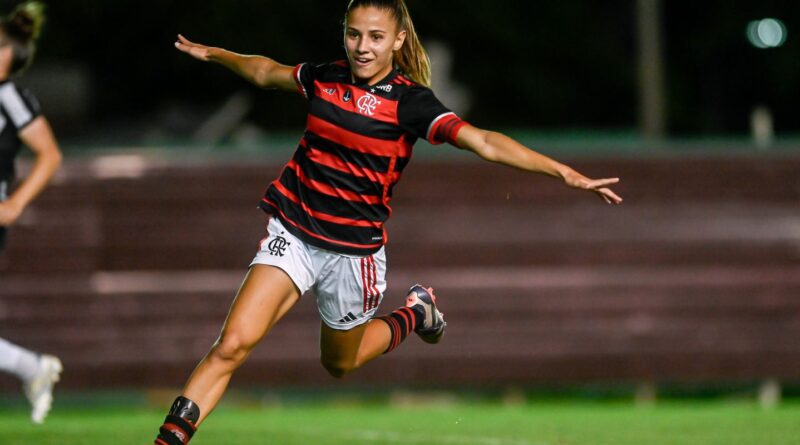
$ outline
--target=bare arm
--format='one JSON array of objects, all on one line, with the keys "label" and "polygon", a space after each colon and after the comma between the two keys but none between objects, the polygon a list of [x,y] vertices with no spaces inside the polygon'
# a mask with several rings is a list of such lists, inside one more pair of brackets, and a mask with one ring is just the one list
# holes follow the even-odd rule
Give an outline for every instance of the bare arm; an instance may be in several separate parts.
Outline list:
[{"label": "bare arm", "polygon": [[174,43],[177,49],[199,60],[206,62],[216,62],[228,68],[250,82],[262,88],[276,88],[289,91],[298,91],[297,86],[293,78],[293,67],[281,64],[267,57],[251,55],[242,55],[220,48],[207,46],[191,42],[182,35],[178,35],[178,40]]},{"label": "bare arm", "polygon": [[34,152],[36,159],[31,171],[7,201],[0,203],[0,226],[7,226],[13,224],[21,215],[27,206],[39,195],[49,182],[62,162],[62,156],[57,143],[47,120],[43,116],[39,116],[19,133],[20,139]]},{"label": "bare arm", "polygon": [[524,146],[511,138],[499,133],[480,129],[473,126],[467,125],[458,132],[457,143],[459,147],[472,151],[485,160],[513,167],[527,171],[541,173],[562,179],[568,186],[594,192],[610,204],[620,204],[623,200],[606,186],[619,182],[619,178],[593,179],[588,178],[569,167],[532,150]]}]

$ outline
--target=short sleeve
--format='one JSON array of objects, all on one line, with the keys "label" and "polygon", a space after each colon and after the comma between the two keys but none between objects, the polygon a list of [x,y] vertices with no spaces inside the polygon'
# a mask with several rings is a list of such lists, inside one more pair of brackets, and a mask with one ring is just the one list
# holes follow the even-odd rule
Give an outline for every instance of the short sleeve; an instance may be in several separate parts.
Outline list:
[{"label": "short sleeve", "polygon": [[4,85],[0,86],[0,105],[10,119],[11,122],[18,131],[23,129],[41,114],[40,106],[38,101],[31,92],[26,89],[21,89],[11,82]]},{"label": "short sleeve", "polygon": [[293,76],[298,88],[299,92],[309,99],[314,93],[314,82],[317,70],[317,66],[310,63],[303,63],[296,66],[293,71]]},{"label": "short sleeve", "polygon": [[456,145],[456,137],[460,129],[468,124],[460,119],[457,115],[442,104],[435,96],[432,90],[422,87],[413,87],[401,98],[398,108],[398,118],[401,128],[413,136],[424,139],[432,144],[437,145],[446,142]]}]

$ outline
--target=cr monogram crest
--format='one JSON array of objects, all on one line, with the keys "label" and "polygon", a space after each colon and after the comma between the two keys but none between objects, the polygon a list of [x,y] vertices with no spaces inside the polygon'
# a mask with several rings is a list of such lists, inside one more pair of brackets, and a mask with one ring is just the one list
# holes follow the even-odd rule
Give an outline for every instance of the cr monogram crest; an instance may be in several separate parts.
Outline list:
[{"label": "cr monogram crest", "polygon": [[280,236],[275,236],[275,238],[270,241],[267,246],[269,250],[270,255],[284,257],[286,248],[292,243],[287,241],[284,237]]},{"label": "cr monogram crest", "polygon": [[375,109],[382,103],[376,97],[368,93],[358,99],[357,104],[360,113],[371,116],[374,115]]}]

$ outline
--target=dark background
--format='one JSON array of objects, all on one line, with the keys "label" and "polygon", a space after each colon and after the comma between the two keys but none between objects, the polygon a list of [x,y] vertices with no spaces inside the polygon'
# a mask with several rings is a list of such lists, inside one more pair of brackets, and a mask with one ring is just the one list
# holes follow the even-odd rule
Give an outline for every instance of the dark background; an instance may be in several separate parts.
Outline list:
[{"label": "dark background", "polygon": [[[543,151],[591,177],[621,177],[613,189],[626,199],[622,206],[607,206],[594,196],[564,187],[559,181],[482,162],[476,157],[415,155],[392,202],[385,311],[400,303],[410,285],[418,281],[436,288],[449,324],[446,340],[435,349],[411,339],[397,352],[370,365],[345,384],[360,388],[410,385],[481,388],[633,383],[647,395],[653,386],[673,383],[728,388],[795,388],[800,380],[800,188],[800,123],[793,112],[798,96],[798,1],[662,1],[668,140],[639,139],[638,52],[635,1],[408,1],[425,43],[443,42],[451,48],[454,79],[434,87],[441,97],[454,85],[471,94],[472,106],[464,115],[475,124],[525,135],[529,141],[583,138],[589,143],[542,143]],[[204,65],[174,50],[175,34],[246,53],[263,53],[287,64],[342,58],[340,23],[345,1],[53,1],[39,59],[23,79],[41,99],[68,156],[56,179],[12,228],[8,247],[0,257],[0,338],[62,357],[66,371],[60,389],[178,387],[216,338],[232,298],[264,232],[264,215],[256,207],[266,184],[278,175],[305,124],[306,104],[299,95],[258,91],[219,66]],[[319,320],[313,298],[304,297],[237,373],[235,385],[306,388],[338,385],[319,365]],[[776,16],[788,26],[789,39],[781,49],[759,50],[749,44],[745,34],[748,21]],[[771,110],[779,140],[772,146],[748,138],[751,110],[762,104]],[[213,137],[198,137],[213,115],[236,117],[227,129]],[[224,106],[236,98],[251,98],[244,117]],[[18,394],[19,382],[7,375],[0,380],[0,392]],[[242,134],[250,134],[253,152],[237,151]]]},{"label": "dark background", "polygon": [[[179,139],[190,134],[202,120],[236,91],[250,91],[255,102],[246,119],[266,131],[298,130],[303,125],[305,109],[303,101],[289,94],[260,93],[220,67],[205,66],[180,54],[171,46],[178,31],[196,41],[241,52],[265,54],[287,65],[307,61],[326,61],[343,57],[340,24],[346,1],[132,1],[62,0],[48,3],[48,21],[40,45],[39,59],[27,77],[47,109],[50,105],[58,134],[67,141],[141,142],[142,135],[157,128],[155,141]],[[466,117],[476,124],[503,129],[590,129],[635,130],[638,122],[637,57],[635,2],[559,1],[407,1],[423,42],[441,41],[449,47],[453,55],[453,78],[470,93],[472,105]],[[669,136],[747,134],[751,110],[762,103],[772,110],[778,135],[800,131],[800,122],[792,113],[800,93],[800,62],[796,34],[800,28],[800,3],[782,0],[736,1],[707,0],[701,1],[674,0],[661,2]],[[759,50],[748,43],[745,32],[748,21],[768,17],[780,18],[788,27],[788,41],[778,49]],[[62,106],[58,94],[34,88],[60,77],[67,67],[80,75],[82,106]],[[16,2],[1,1],[2,10],[9,11]],[[63,81],[61,91],[71,89],[70,81]]]}]

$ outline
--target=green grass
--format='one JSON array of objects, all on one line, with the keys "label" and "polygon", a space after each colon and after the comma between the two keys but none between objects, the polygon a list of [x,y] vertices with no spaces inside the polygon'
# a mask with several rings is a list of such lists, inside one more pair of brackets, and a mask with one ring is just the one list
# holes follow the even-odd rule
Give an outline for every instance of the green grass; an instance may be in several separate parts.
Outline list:
[{"label": "green grass", "polygon": [[[785,403],[778,408],[765,410],[750,402],[710,401],[669,401],[650,407],[637,407],[629,403],[613,402],[534,401],[526,405],[508,406],[493,403],[457,404],[449,406],[392,407],[385,404],[315,405],[263,408],[237,408],[225,406],[213,414],[201,427],[192,445],[258,444],[303,445],[619,445],[738,445],[800,444],[800,404],[796,402]],[[0,445],[69,445],[87,444],[141,445],[150,443],[164,414],[161,410],[146,409],[57,407],[43,426],[30,425],[22,405],[0,407]]]}]

